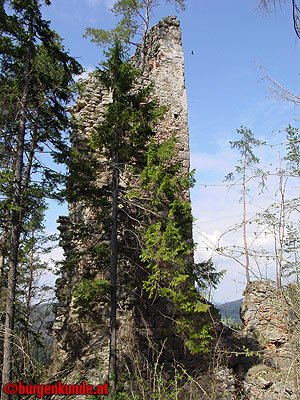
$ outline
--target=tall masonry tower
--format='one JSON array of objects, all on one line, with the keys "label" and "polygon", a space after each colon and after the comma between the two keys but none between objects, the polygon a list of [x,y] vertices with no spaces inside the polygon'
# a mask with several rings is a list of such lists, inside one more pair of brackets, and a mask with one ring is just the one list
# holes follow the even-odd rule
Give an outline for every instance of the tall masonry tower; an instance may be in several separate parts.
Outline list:
[{"label": "tall masonry tower", "polygon": [[[84,380],[92,384],[99,384],[106,378],[109,355],[109,300],[93,298],[84,312],[78,312],[74,290],[81,281],[107,278],[107,265],[98,265],[92,255],[94,249],[101,243],[107,242],[100,229],[98,220],[99,210],[87,200],[74,197],[69,203],[69,216],[59,218],[62,246],[65,254],[65,262],[62,268],[62,276],[57,280],[56,287],[58,301],[53,329],[55,336],[55,358],[49,372],[53,380],[59,379],[66,383],[74,383]],[[174,360],[181,361],[186,358],[186,349],[172,326],[172,310],[164,300],[149,300],[142,293],[142,273],[133,264],[120,266],[118,297],[118,358],[119,368],[131,362],[138,355],[147,362],[155,361],[156,351],[160,351],[160,358],[166,365]],[[142,83],[154,82],[154,93],[161,105],[167,105],[166,116],[157,124],[156,139],[159,143],[175,133],[178,139],[176,146],[176,156],[183,164],[184,172],[188,172],[190,160],[187,115],[187,101],[184,74],[184,59],[182,47],[180,23],[173,16],[165,18],[150,30],[146,42]],[[78,122],[77,128],[73,129],[71,140],[73,148],[78,151],[79,162],[82,166],[82,180],[85,172],[85,159],[90,155],[84,155],[84,141],[89,138],[100,119],[104,104],[111,101],[111,94],[100,88],[92,74],[87,78],[81,81],[83,89],[71,111],[74,120]],[[110,180],[105,165],[105,160],[95,154],[98,164],[102,165],[96,180],[96,185],[100,188]],[[71,171],[71,187],[76,194],[76,181],[78,177]],[[138,65],[138,53],[133,58]]]}]

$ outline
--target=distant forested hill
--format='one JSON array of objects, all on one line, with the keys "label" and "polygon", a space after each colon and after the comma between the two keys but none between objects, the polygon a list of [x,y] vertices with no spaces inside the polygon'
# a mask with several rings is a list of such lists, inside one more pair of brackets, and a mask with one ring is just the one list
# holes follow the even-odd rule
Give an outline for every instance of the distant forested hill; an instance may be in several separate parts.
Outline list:
[{"label": "distant forested hill", "polygon": [[231,325],[234,324],[241,324],[240,314],[239,313],[240,309],[243,299],[238,300],[222,304],[215,306],[219,309],[222,319]]}]

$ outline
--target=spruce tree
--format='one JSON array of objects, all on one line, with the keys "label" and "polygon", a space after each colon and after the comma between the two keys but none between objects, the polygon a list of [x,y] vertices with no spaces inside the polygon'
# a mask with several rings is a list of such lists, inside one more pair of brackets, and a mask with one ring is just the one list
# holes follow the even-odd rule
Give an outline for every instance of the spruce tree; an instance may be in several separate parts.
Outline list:
[{"label": "spruce tree", "polygon": [[[139,72],[133,68],[120,43],[118,41],[107,54],[108,60],[96,74],[101,87],[112,93],[112,102],[103,105],[102,122],[95,128],[91,138],[86,140],[84,155],[75,148],[70,167],[69,194],[70,201],[82,201],[85,205],[97,210],[99,227],[93,227],[93,232],[101,232],[102,241],[92,245],[90,250],[97,264],[105,269],[106,264],[110,263],[110,344],[109,377],[112,393],[116,391],[117,373],[116,365],[117,319],[117,294],[122,290],[128,291],[128,280],[123,280],[123,276],[130,267],[131,287],[138,285],[145,299],[156,297],[164,298],[173,304],[179,317],[177,329],[184,337],[192,352],[205,351],[209,338],[209,323],[207,319],[198,326],[191,321],[197,315],[203,314],[208,308],[195,286],[195,280],[199,289],[203,289],[209,282],[216,284],[221,275],[214,271],[212,263],[194,264],[192,255],[195,247],[192,238],[192,220],[189,190],[194,181],[192,174],[183,174],[181,162],[175,162],[175,137],[159,145],[154,140],[156,120],[163,117],[166,107],[159,107],[153,96],[151,87],[142,87],[138,80]],[[102,297],[105,282],[97,280],[88,283],[88,279],[83,278],[74,291],[77,307],[86,308],[95,297],[98,290]],[[102,173],[107,174],[108,170],[110,176],[109,183],[97,186]],[[106,242],[110,236],[110,245]]]},{"label": "spruce tree", "polygon": [[[265,144],[265,143],[255,138],[251,130],[241,126],[241,128],[237,129],[237,133],[241,135],[240,140],[234,141],[229,142],[232,149],[238,149],[242,158],[238,160],[238,165],[236,165],[235,170],[236,174],[241,174],[242,178],[242,193],[243,215],[243,220],[242,224],[243,228],[243,243],[245,258],[245,263],[246,281],[248,286],[250,283],[250,267],[249,250],[247,242],[247,219],[246,204],[247,186],[248,178],[247,174],[249,169],[253,169],[255,165],[259,163],[259,160],[254,153],[254,148]],[[233,173],[229,173],[225,179],[227,180],[231,180],[235,177]]]},{"label": "spruce tree", "polygon": [[177,159],[175,149],[177,138],[173,135],[170,139],[158,144],[153,141],[149,144],[147,155],[147,162],[140,176],[140,188],[132,191],[131,195],[137,204],[145,210],[143,221],[140,231],[142,236],[143,247],[140,254],[140,258],[148,272],[147,276],[143,283],[143,287],[150,299],[159,298],[167,299],[174,309],[175,328],[184,340],[191,353],[197,353],[206,352],[211,335],[211,321],[207,312],[210,307],[204,298],[205,288],[210,287],[216,287],[225,271],[217,272],[211,260],[199,263],[194,263],[194,252],[196,246],[192,238],[192,227],[193,219],[189,195],[189,191],[195,183],[194,172],[185,172],[181,161]]},{"label": "spruce tree", "polygon": [[110,269],[111,304],[110,325],[110,338],[109,377],[112,392],[116,390],[117,374],[116,366],[117,314],[117,288],[119,249],[118,235],[121,231],[119,221],[120,175],[129,164],[132,169],[139,168],[145,155],[146,145],[154,134],[153,125],[156,119],[162,115],[163,109],[156,107],[155,101],[150,101],[149,97],[151,88],[135,89],[137,71],[133,69],[120,43],[116,42],[107,54],[108,58],[102,70],[98,71],[100,84],[112,93],[112,102],[106,105],[103,114],[103,121],[96,129],[92,139],[92,147],[96,150],[101,151],[107,160],[111,175],[111,214]]},{"label": "spruce tree", "polygon": [[[11,380],[12,347],[12,341],[15,317],[15,294],[20,237],[22,230],[22,224],[28,205],[28,189],[32,174],[41,172],[42,163],[38,161],[37,152],[43,151],[43,144],[50,146],[51,152],[55,157],[56,149],[61,153],[64,147],[61,136],[61,129],[67,126],[67,119],[63,104],[71,98],[70,84],[73,80],[72,75],[80,72],[82,67],[61,47],[56,33],[49,29],[49,22],[42,19],[40,2],[36,0],[15,0],[0,3],[0,44],[2,52],[0,74],[2,83],[9,87],[8,96],[8,101],[1,113],[1,130],[11,141],[12,164],[11,189],[6,193],[9,225],[9,254],[6,309],[4,344],[4,355],[2,377],[2,385]],[[50,168],[43,168],[42,175],[42,184],[40,188],[45,195],[56,187],[58,176],[53,175]],[[7,242],[4,228],[2,233],[3,243]],[[3,393],[3,398],[7,398],[7,394]],[[12,104],[18,105],[13,109]]]}]

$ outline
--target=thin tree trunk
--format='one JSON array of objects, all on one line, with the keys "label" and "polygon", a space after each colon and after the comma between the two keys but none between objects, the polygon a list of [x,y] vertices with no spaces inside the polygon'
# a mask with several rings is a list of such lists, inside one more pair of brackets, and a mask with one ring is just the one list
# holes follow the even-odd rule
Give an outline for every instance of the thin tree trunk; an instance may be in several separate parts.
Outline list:
[{"label": "thin tree trunk", "polygon": [[20,224],[22,223],[24,216],[25,210],[26,198],[30,181],[31,172],[33,160],[35,153],[37,143],[38,139],[38,126],[39,112],[37,115],[34,132],[32,136],[32,139],[26,167],[26,170],[24,174],[24,178],[22,188],[22,195],[20,205]]},{"label": "thin tree trunk", "polygon": [[280,156],[279,154],[280,166],[279,188],[281,199],[280,207],[279,224],[279,233],[278,231],[279,237],[280,249],[278,265],[277,274],[277,284],[279,289],[282,289],[282,271],[284,254],[285,236],[285,227],[286,223],[285,212],[285,188],[286,184],[283,184],[283,180],[281,166],[281,161]]},{"label": "thin tree trunk", "polygon": [[299,285],[299,269],[297,255],[297,248],[294,248],[294,252],[295,256],[294,256],[296,268],[296,281],[298,287]]},{"label": "thin tree trunk", "polygon": [[7,244],[9,228],[10,216],[10,211],[6,209],[6,220],[2,231],[0,249],[1,249],[0,260],[0,291],[5,284],[4,279],[4,269],[5,261],[7,254]]},{"label": "thin tree trunk", "polygon": [[245,259],[246,279],[247,285],[251,284],[250,283],[249,264],[249,255],[247,242],[246,227],[246,222],[247,224],[246,217],[246,170],[247,154],[245,149],[244,165],[243,166],[243,218],[243,239],[244,243]]},{"label": "thin tree trunk", "polygon": [[[117,152],[115,149],[113,159],[112,184],[112,220],[111,243],[110,277],[111,295],[110,331],[110,343],[109,366],[108,377],[109,375],[110,393],[112,399],[116,389],[117,377],[117,353],[116,349],[117,335],[117,254],[118,250],[117,241],[117,224],[118,204],[119,176],[117,164],[118,160]],[[117,139],[117,132],[116,137]]]},{"label": "thin tree trunk", "polygon": [[[9,209],[7,209],[6,212],[5,218],[5,222],[3,228],[1,238],[1,242],[0,246],[1,250],[0,259],[0,290],[2,290],[2,286],[3,287],[7,286],[7,282],[5,282],[4,277],[4,272],[5,262],[8,252],[8,248],[7,243],[9,236],[9,231],[11,220],[11,214]],[[15,165],[16,159],[14,155],[15,151],[16,153],[16,147],[13,151],[11,156],[7,163],[6,168],[11,168],[9,169],[15,170]],[[13,187],[11,187],[11,192],[13,189]],[[9,193],[8,196],[9,198]]]},{"label": "thin tree trunk", "polygon": [[143,67],[145,59],[145,53],[146,41],[146,37],[148,32],[149,24],[149,0],[146,0],[145,17],[145,24],[144,29],[141,46],[141,63],[142,67]]},{"label": "thin tree trunk", "polygon": [[[14,187],[12,199],[12,203],[15,207],[12,211],[11,232],[11,240],[9,260],[9,266],[7,292],[5,326],[3,352],[2,387],[11,380],[12,352],[13,349],[12,344],[15,314],[15,295],[18,255],[21,226],[20,216],[21,212],[20,208],[21,204],[21,190],[23,171],[23,159],[26,124],[26,108],[28,96],[28,92],[30,68],[30,64],[32,48],[32,37],[33,27],[31,22],[28,28],[28,39],[25,63],[24,72],[24,78],[23,91],[20,105],[17,143],[16,160],[14,179]],[[2,400],[7,400],[9,397],[2,388]]]},{"label": "thin tree trunk", "polygon": [[[26,354],[29,355],[31,354],[30,331],[30,309],[33,292],[34,274],[34,253],[35,245],[34,247],[35,242],[34,231],[33,229],[31,233],[31,238],[32,242],[30,252],[30,262],[29,260],[30,265],[29,266],[30,272],[28,285],[26,302],[25,317],[25,330],[24,334],[25,348]],[[24,356],[23,373],[30,372],[32,372],[32,367],[30,363],[30,370],[29,372],[25,362],[26,358]]]}]

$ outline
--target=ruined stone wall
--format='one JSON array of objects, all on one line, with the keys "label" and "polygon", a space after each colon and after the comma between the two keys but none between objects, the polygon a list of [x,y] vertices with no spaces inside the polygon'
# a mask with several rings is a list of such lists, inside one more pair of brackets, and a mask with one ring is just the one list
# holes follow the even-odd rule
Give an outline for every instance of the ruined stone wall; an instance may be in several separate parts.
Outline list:
[{"label": "ruined stone wall", "polygon": [[256,341],[258,345],[257,348],[259,356],[256,363],[247,372],[244,378],[244,391],[249,400],[260,399],[265,400],[290,399],[298,399],[296,387],[298,385],[299,377],[299,318],[294,312],[299,308],[297,300],[299,293],[294,299],[288,286],[280,290],[270,281],[256,281],[248,285],[244,293],[245,298],[241,307],[241,316],[244,326],[244,334]]},{"label": "ruined stone wall", "polygon": [[[161,105],[165,105],[169,108],[164,119],[159,125],[157,131],[157,138],[161,141],[165,140],[174,132],[179,140],[176,146],[178,159],[182,161],[186,172],[189,171],[190,158],[187,113],[187,98],[185,85],[184,68],[184,59],[181,38],[180,22],[174,17],[168,17],[160,21],[156,26],[152,27],[146,41],[145,62],[145,68],[143,72],[143,79],[145,83],[155,82],[154,93]],[[138,59],[138,54],[134,57]]]},{"label": "ruined stone wall", "polygon": [[283,297],[280,292],[271,281],[256,281],[249,284],[244,293],[245,298],[242,304],[241,311],[241,317],[247,333],[251,333],[255,335],[263,348],[278,348],[285,344],[288,340],[287,320],[288,316],[287,310],[287,306]]},{"label": "ruined stone wall", "polygon": [[[88,200],[77,200],[75,195],[73,200],[69,203],[69,217],[60,217],[61,245],[64,249],[66,260],[61,277],[56,282],[58,303],[53,331],[55,332],[55,359],[49,372],[53,380],[61,379],[68,384],[84,380],[94,384],[105,381],[108,368],[109,346],[109,305],[107,300],[92,302],[85,315],[79,315],[74,306],[74,289],[83,278],[88,277],[92,279],[109,279],[109,272],[107,266],[97,265],[90,251],[100,240],[107,243],[109,238],[102,238],[101,226],[97,221],[97,211]],[[156,141],[161,142],[175,133],[178,139],[176,146],[176,157],[183,162],[184,172],[189,171],[189,144],[187,118],[187,102],[184,75],[184,61],[179,23],[175,17],[166,17],[150,30],[146,43],[145,64],[141,80],[141,86],[154,82],[154,93],[162,105],[166,105],[168,109],[164,119],[157,126]],[[140,271],[129,265],[123,265],[119,281],[118,302],[118,347],[119,363],[128,362],[127,358],[134,357],[140,352],[146,361],[150,363],[164,344],[161,357],[167,364],[175,359],[179,361],[184,359],[185,351],[182,341],[177,337],[171,325],[172,310],[164,300],[148,301],[142,294]],[[78,128],[73,130],[71,140],[73,148],[81,151],[84,147],[84,139],[89,137],[100,120],[103,105],[111,100],[111,95],[97,85],[97,81],[91,74],[86,80],[78,82],[83,84],[83,89],[72,110],[73,117],[78,124]],[[100,188],[109,183],[106,160],[95,154],[99,168],[96,185]],[[91,155],[81,155],[82,173],[81,180],[84,175],[85,158]],[[76,176],[73,176],[74,189],[76,193]],[[138,54],[134,58],[138,65]],[[124,290],[129,285],[132,290]]]},{"label": "ruined stone wall", "polygon": [[[268,282],[253,282],[247,288],[241,314],[245,327],[242,333],[232,332],[218,324],[215,334],[218,339],[208,355],[200,361],[194,370],[199,380],[186,384],[195,387],[194,399],[208,399],[207,394],[219,390],[210,398],[238,400],[258,400],[296,399],[292,369],[299,366],[295,361],[295,352],[289,345],[299,339],[288,335],[292,332],[286,329],[291,323],[281,293]],[[69,204],[69,216],[60,218],[61,245],[64,249],[66,260],[61,277],[56,281],[58,302],[55,322],[53,328],[55,335],[54,361],[49,369],[47,381],[61,380],[66,384],[87,381],[93,385],[105,382],[108,367],[109,347],[109,304],[107,300],[92,302],[85,315],[79,315],[74,307],[74,289],[83,277],[108,279],[108,269],[96,263],[89,250],[100,240],[108,242],[108,238],[103,238],[97,222],[97,210],[86,200],[76,200],[76,196]],[[157,351],[162,350],[159,358],[167,364],[174,360],[181,361],[187,358],[186,350],[172,327],[172,310],[167,303],[160,301],[149,302],[141,293],[139,271],[128,265],[124,265],[120,279],[130,284],[132,290],[124,290],[121,284],[118,296],[119,301],[118,318],[118,347],[119,363],[130,365],[131,360],[141,355],[146,362],[157,361]],[[152,28],[146,43],[145,65],[141,80],[141,86],[155,81],[155,93],[161,104],[169,107],[165,118],[157,126],[156,141],[163,141],[175,132],[178,139],[176,156],[183,162],[185,173],[189,168],[189,149],[186,93],[184,79],[184,62],[179,24],[175,17],[167,17]],[[84,82],[82,92],[72,109],[72,114],[79,124],[79,128],[73,130],[71,138],[73,148],[79,150],[84,149],[84,139],[89,137],[100,120],[103,105],[111,100],[111,95],[98,86],[96,79],[91,74]],[[99,188],[109,183],[106,160],[96,155],[100,167],[97,177],[97,184]],[[83,175],[85,160],[89,155],[80,155]],[[76,188],[76,176],[74,177],[74,192]],[[138,66],[139,59],[137,54],[135,60]],[[248,348],[250,354],[244,354]]]}]

